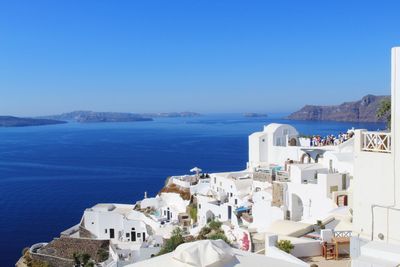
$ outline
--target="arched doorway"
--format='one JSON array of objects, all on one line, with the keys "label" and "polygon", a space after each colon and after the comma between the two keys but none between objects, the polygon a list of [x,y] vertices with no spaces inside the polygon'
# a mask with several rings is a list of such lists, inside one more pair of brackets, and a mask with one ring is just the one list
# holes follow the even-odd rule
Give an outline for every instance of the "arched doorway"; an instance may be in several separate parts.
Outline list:
[{"label": "arched doorway", "polygon": [[297,146],[297,139],[295,138],[291,138],[289,141],[289,146]]},{"label": "arched doorway", "polygon": [[215,216],[213,212],[209,210],[206,212],[206,219],[207,223],[211,221],[215,220]]},{"label": "arched doorway", "polygon": [[300,158],[301,163],[311,163],[311,157],[308,153],[304,153],[301,158],[301,160]]}]

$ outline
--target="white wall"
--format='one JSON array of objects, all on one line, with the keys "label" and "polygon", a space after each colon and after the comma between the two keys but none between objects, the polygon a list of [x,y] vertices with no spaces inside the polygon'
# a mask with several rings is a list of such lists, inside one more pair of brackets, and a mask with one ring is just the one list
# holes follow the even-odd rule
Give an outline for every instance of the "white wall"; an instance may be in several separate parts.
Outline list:
[{"label": "white wall", "polygon": [[[392,133],[392,153],[394,158],[394,162],[399,163],[400,161],[400,47],[392,48],[392,92],[391,90],[392,98],[392,125],[391,129]],[[397,207],[400,207],[400,164],[396,164],[395,167],[396,186],[396,190]]]},{"label": "white wall", "polygon": [[284,219],[284,213],[281,208],[276,207],[272,206],[270,201],[257,201],[253,204],[252,208],[253,222],[250,226],[250,228],[256,228],[258,232],[265,232],[273,222]]},{"label": "white wall", "polygon": [[[353,192],[353,231],[359,234],[366,239],[371,239],[372,227],[372,219],[371,206],[374,204],[388,206],[394,204],[394,198],[393,189],[394,191],[393,163],[392,154],[388,153],[367,152],[361,151],[361,131],[357,130],[355,136],[355,154],[354,177],[353,183],[354,187]],[[377,233],[387,233],[385,210],[377,209],[375,216],[376,219],[374,229],[375,233],[373,238],[377,238]]]},{"label": "white wall", "polygon": [[[288,199],[288,203],[287,207],[291,213],[291,218],[296,221],[301,220],[306,220],[311,218],[320,219],[324,219],[328,212],[337,207],[333,200],[330,197],[330,187],[333,185],[337,185],[340,191],[341,185],[341,176],[338,174],[318,174],[318,184],[310,184],[287,183],[287,188],[286,195]],[[301,199],[302,207],[302,215],[300,210],[301,206],[297,204],[297,197]]]},{"label": "white wall", "polygon": [[289,253],[292,255],[296,257],[310,257],[322,255],[321,244],[319,240],[300,238],[291,237],[287,236],[278,236],[278,241],[283,240],[289,240],[294,246],[293,250]]},{"label": "white wall", "polygon": [[249,162],[250,168],[254,168],[261,165],[262,166],[268,162],[268,156],[267,152],[268,142],[268,134],[266,133],[260,132],[256,132],[249,136]]},{"label": "white wall", "polygon": [[[136,220],[128,220],[120,214],[116,212],[103,212],[87,210],[84,213],[85,228],[95,235],[100,239],[110,239],[110,229],[114,229],[114,236],[113,240],[117,240],[126,241],[131,240],[131,236],[132,228],[135,228],[135,232],[140,234],[140,238],[136,238],[136,242],[141,243],[143,232],[148,238],[148,235],[145,224],[143,222]],[[129,233],[129,237],[126,237],[126,233]]]}]

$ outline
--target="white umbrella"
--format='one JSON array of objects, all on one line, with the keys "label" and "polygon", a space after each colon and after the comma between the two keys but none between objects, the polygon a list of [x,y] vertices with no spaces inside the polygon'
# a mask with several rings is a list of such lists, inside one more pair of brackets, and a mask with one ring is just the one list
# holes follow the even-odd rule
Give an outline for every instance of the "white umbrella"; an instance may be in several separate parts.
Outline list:
[{"label": "white umbrella", "polygon": [[197,174],[201,172],[203,170],[197,167],[195,167],[191,169],[190,172],[195,172]]},{"label": "white umbrella", "polygon": [[202,240],[183,244],[177,247],[174,252],[169,253],[146,260],[127,265],[127,267],[151,267],[156,266],[179,267],[252,267],[256,266],[291,267],[299,267],[310,266],[296,258],[297,262],[292,261],[294,257],[283,252],[282,253],[287,255],[289,258],[282,257],[278,258],[251,253],[232,248],[223,241],[221,240]]}]

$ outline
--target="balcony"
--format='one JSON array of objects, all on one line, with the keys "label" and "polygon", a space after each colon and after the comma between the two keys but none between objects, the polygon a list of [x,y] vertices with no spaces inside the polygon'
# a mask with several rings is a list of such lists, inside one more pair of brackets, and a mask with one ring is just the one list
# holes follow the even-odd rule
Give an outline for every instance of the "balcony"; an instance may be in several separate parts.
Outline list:
[{"label": "balcony", "polygon": [[362,151],[374,152],[385,153],[391,153],[391,135],[390,133],[382,132],[363,132],[362,135]]}]

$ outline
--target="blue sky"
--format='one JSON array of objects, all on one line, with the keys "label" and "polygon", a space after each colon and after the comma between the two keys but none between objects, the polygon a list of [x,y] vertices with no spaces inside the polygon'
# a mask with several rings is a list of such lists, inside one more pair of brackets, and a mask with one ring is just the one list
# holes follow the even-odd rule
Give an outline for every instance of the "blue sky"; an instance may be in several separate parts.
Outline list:
[{"label": "blue sky", "polygon": [[390,94],[390,47],[400,45],[400,1],[351,1],[347,0],[327,1],[253,1],[221,0],[199,1],[184,0],[152,1],[87,1],[70,0],[44,1],[0,1],[0,114],[31,116],[79,110],[142,112],[194,111],[201,112],[266,112],[273,113],[294,111],[305,104],[332,104],[358,99],[366,94]]}]

